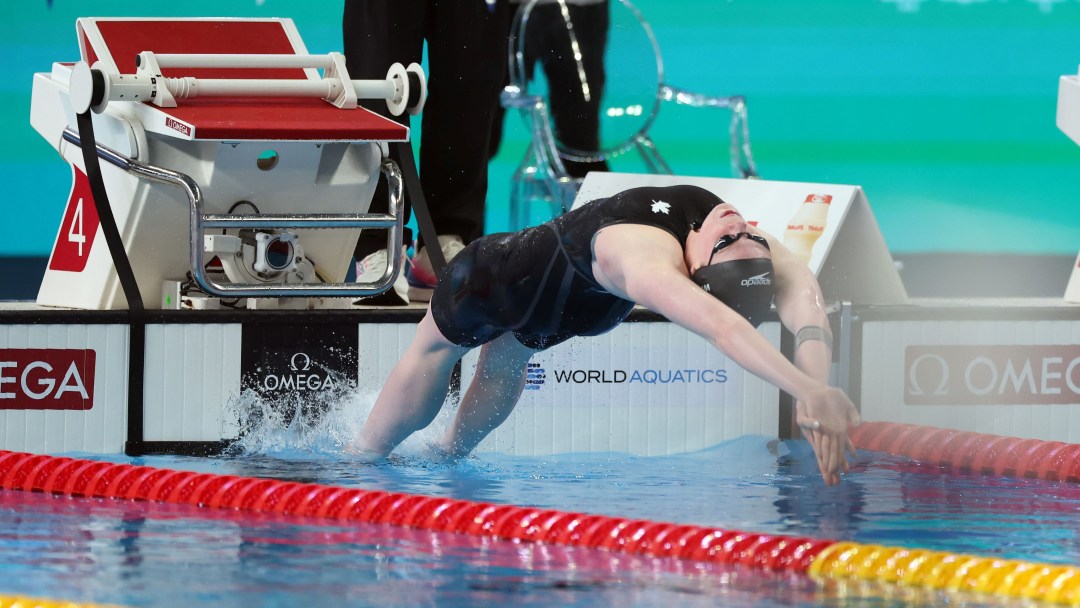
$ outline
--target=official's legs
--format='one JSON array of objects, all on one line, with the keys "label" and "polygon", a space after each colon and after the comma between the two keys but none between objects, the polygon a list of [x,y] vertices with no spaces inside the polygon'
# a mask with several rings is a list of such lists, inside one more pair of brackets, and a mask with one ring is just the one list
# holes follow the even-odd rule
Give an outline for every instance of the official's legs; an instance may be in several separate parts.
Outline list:
[{"label": "official's legs", "polygon": [[386,381],[362,430],[349,449],[372,457],[386,455],[410,434],[427,426],[433,421],[446,399],[451,373],[455,363],[470,349],[450,343],[442,334],[433,320],[429,310],[418,326],[415,338]]},{"label": "official's legs", "polygon": [[524,346],[510,333],[506,333],[481,348],[476,373],[463,398],[458,413],[442,441],[442,448],[452,455],[464,456],[472,450],[494,429],[504,422],[516,405],[524,388],[526,376],[526,364],[536,351]]},{"label": "official's legs", "polygon": [[423,112],[420,157],[420,174],[423,188],[436,230],[441,235],[459,235],[466,244],[484,233],[484,206],[487,189],[488,148],[492,119],[503,82],[509,5],[507,0],[498,0],[490,11],[487,3],[479,0],[436,3],[432,29],[428,32],[429,96]]},{"label": "official's legs", "polygon": [[[397,62],[407,66],[411,63],[420,63],[423,55],[425,19],[428,0],[346,0],[343,11],[343,52],[346,57],[346,66],[352,79],[384,79],[391,64]],[[357,260],[386,247],[386,230],[362,230],[353,256]],[[359,100],[360,105],[376,113],[409,127],[409,113],[394,117],[382,99]],[[389,213],[388,191],[385,179],[380,177],[369,209],[369,213]],[[411,201],[405,198],[404,221],[408,223],[411,211]],[[411,242],[411,231],[406,229],[405,243]],[[394,151],[390,157],[401,165]]]}]

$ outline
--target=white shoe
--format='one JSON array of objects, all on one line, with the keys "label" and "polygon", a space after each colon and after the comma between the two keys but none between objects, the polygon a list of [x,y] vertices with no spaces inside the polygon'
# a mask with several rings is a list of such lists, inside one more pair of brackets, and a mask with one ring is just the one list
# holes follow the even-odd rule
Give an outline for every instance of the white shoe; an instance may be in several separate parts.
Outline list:
[{"label": "white shoe", "polygon": [[[409,304],[409,287],[405,268],[407,260],[405,247],[403,246],[401,270],[390,289],[382,293],[362,298],[353,304],[373,305],[402,306]],[[356,283],[373,283],[379,280],[385,272],[389,262],[387,249],[381,249],[356,262]]]},{"label": "white shoe", "polygon": [[[422,247],[414,255],[410,269],[409,280],[410,289],[409,294],[412,299],[418,301],[430,301],[431,293],[435,285],[437,278],[427,254],[426,247]],[[456,235],[437,236],[445,262],[448,262],[458,255],[465,247],[462,238]]]}]

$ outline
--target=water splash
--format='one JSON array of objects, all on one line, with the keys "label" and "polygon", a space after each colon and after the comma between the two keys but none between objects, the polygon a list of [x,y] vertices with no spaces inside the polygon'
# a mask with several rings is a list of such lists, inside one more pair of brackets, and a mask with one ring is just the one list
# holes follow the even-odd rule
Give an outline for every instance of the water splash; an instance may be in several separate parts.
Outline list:
[{"label": "water splash", "polygon": [[[345,377],[334,377],[333,388],[322,391],[293,391],[268,397],[252,389],[244,389],[238,397],[228,402],[225,407],[226,416],[239,422],[239,436],[230,448],[230,455],[256,455],[295,459],[339,457],[348,453],[349,445],[359,433],[372,409],[378,395],[378,391],[358,391]],[[456,404],[451,398],[431,425],[407,438],[395,451],[397,456],[427,458],[431,456],[431,445],[442,436],[455,414]]]}]

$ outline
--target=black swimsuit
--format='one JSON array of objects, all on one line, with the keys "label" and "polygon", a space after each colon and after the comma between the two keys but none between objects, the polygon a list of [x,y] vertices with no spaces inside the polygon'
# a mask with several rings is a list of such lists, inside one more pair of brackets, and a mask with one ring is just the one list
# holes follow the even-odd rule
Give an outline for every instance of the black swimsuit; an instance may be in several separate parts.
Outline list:
[{"label": "black swimsuit", "polygon": [[699,225],[714,207],[724,202],[707,190],[694,186],[632,188],[609,198],[596,200],[545,223],[519,232],[490,234],[472,243],[450,262],[434,291],[431,303],[433,318],[445,337],[459,346],[474,347],[490,341],[509,330],[526,347],[542,350],[576,336],[594,336],[611,330],[629,314],[635,303],[610,294],[596,282],[592,272],[592,239],[604,226],[625,223],[653,226],[671,233],[682,246],[695,223]]}]

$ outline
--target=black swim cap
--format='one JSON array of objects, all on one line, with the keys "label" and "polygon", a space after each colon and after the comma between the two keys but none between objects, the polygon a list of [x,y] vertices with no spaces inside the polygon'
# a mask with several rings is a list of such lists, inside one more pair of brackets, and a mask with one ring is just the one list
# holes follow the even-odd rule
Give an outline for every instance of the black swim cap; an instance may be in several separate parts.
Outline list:
[{"label": "black swim cap", "polygon": [[723,262],[702,267],[692,274],[691,279],[709,293],[744,317],[756,328],[769,312],[775,290],[774,284],[775,280],[771,258],[751,258]]}]

